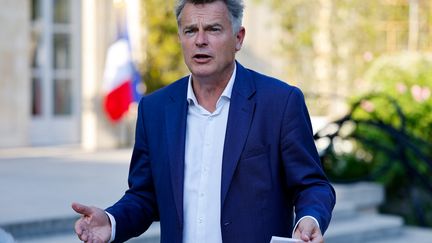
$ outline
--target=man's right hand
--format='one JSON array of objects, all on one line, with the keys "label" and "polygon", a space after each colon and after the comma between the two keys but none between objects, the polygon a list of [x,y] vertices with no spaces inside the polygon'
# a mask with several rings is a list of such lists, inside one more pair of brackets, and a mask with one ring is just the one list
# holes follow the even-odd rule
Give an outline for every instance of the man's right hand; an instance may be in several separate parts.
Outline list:
[{"label": "man's right hand", "polygon": [[111,226],[110,221],[105,211],[99,208],[82,205],[78,203],[72,203],[73,210],[80,214],[81,214],[81,218],[75,223],[75,231],[79,238],[81,240],[87,243],[105,243],[109,241],[111,236]]}]

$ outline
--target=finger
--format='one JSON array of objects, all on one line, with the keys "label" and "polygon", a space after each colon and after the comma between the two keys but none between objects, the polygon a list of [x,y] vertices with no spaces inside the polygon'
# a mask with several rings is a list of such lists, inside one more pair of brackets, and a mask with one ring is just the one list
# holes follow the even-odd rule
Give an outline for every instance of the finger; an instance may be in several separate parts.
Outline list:
[{"label": "finger", "polygon": [[301,239],[306,242],[310,241],[312,236],[312,230],[313,228],[308,224],[304,226],[301,231],[300,239]]},{"label": "finger", "polygon": [[301,235],[300,239],[306,242],[309,242],[311,238],[311,236],[310,232],[306,231],[303,231],[301,234]]},{"label": "finger", "polygon": [[314,237],[311,241],[313,243],[323,243],[324,241],[323,237],[321,236],[316,236],[318,237]]},{"label": "finger", "polygon": [[301,222],[301,223],[296,229],[294,233],[293,237],[297,239],[301,239],[303,241],[308,242],[310,240],[311,230],[309,229],[308,228],[305,223]]},{"label": "finger", "polygon": [[79,219],[75,224],[74,229],[75,229],[75,233],[79,236],[81,235],[83,231],[82,220],[83,219]]},{"label": "finger", "polygon": [[93,212],[93,211],[91,207],[87,206],[77,203],[73,202],[75,203],[72,203],[72,209],[76,212],[83,215],[88,216],[92,214]]},{"label": "finger", "polygon": [[315,231],[312,235],[311,239],[312,243],[323,243],[324,241],[323,237],[320,231],[321,230],[316,230],[318,231]]},{"label": "finger", "polygon": [[88,231],[84,230],[83,230],[81,235],[79,235],[79,239],[85,242],[88,242],[89,238],[89,236]]}]

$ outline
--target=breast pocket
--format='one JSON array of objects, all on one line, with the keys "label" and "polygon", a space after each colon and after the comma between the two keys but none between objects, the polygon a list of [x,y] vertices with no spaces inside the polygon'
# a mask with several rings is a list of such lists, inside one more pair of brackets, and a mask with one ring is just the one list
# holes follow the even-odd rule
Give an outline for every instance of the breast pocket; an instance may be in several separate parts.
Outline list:
[{"label": "breast pocket", "polygon": [[254,157],[263,155],[264,154],[268,154],[270,145],[269,147],[267,144],[267,146],[263,146],[248,148],[246,148],[244,152],[243,152],[241,156],[241,160],[247,160]]},{"label": "breast pocket", "polygon": [[243,179],[248,181],[248,183],[256,193],[258,193],[270,190],[272,187],[272,179],[270,167],[270,146],[264,146],[248,149],[243,153],[239,162],[238,173]]}]

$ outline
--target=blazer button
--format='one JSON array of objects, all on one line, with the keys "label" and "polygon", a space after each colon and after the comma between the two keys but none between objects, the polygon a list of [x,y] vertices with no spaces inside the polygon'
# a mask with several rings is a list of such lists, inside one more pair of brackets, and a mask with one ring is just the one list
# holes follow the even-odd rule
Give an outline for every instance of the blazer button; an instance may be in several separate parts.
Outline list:
[{"label": "blazer button", "polygon": [[225,223],[223,224],[225,227],[231,224],[231,222],[229,221],[225,221],[227,222],[223,222]]}]

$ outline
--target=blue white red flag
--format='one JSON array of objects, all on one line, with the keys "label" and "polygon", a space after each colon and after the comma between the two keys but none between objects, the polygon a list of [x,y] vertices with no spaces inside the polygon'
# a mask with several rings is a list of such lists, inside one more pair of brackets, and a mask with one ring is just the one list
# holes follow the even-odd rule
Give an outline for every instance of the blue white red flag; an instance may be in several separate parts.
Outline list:
[{"label": "blue white red flag", "polygon": [[104,109],[109,118],[114,122],[120,121],[129,109],[130,103],[139,101],[142,95],[138,93],[137,88],[140,83],[140,76],[135,67],[132,61],[131,50],[127,32],[120,32],[118,39],[108,48],[104,74],[104,83],[103,87],[104,91]]}]

